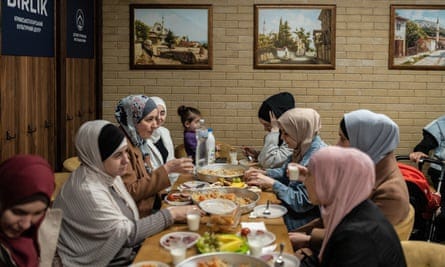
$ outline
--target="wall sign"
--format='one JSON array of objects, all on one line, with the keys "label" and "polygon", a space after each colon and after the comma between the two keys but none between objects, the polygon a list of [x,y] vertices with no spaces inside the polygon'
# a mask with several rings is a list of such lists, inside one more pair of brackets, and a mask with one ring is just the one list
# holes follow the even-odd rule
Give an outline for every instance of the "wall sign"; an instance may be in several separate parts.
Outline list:
[{"label": "wall sign", "polygon": [[1,53],[4,55],[29,56],[35,56],[50,57],[54,56],[54,4],[53,0],[30,0],[26,1],[18,0],[1,0],[2,8],[1,25],[2,35],[2,49]]},{"label": "wall sign", "polygon": [[67,28],[66,44],[67,52],[67,57],[72,58],[94,58],[94,1],[90,0],[67,0],[66,28]]}]

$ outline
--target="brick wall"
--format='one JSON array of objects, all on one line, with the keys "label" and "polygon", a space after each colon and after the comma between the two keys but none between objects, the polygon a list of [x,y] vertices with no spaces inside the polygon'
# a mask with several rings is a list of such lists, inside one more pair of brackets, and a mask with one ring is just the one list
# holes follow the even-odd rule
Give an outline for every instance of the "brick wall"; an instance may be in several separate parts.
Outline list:
[{"label": "brick wall", "polygon": [[[168,109],[167,126],[171,131],[175,144],[182,144],[182,127],[176,110],[179,105],[189,105],[199,108],[205,117],[207,124],[213,128],[217,140],[236,145],[250,145],[261,146],[264,132],[257,119],[257,110],[262,101],[270,95],[283,91],[291,92],[295,97],[298,106],[314,108],[320,113],[322,121],[321,137],[330,144],[336,144],[338,124],[344,113],[360,108],[364,108],[386,114],[400,125],[401,141],[397,153],[406,155],[421,138],[421,128],[435,118],[445,113],[445,71],[388,70],[389,17],[391,4],[443,4],[443,0],[415,1],[368,1],[350,0],[328,1],[246,1],[230,0],[186,1],[152,1],[108,0],[103,2],[103,117],[114,122],[114,107],[119,99],[129,94],[158,95],[166,101]],[[214,62],[212,70],[129,70],[129,7],[131,3],[184,4],[213,4],[213,47]],[[275,4],[336,4],[337,9],[336,30],[336,70],[261,70],[253,68],[254,4]]]}]

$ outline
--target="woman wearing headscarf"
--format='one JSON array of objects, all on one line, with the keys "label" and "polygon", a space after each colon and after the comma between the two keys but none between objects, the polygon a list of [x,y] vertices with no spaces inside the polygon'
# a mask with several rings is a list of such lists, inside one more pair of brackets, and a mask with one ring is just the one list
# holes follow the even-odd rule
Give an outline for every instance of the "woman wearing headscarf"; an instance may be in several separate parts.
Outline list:
[{"label": "woman wearing headscarf", "polygon": [[321,216],[324,222],[326,231],[318,258],[318,264],[315,258],[315,264],[310,265],[308,260],[303,260],[301,266],[345,267],[350,266],[373,267],[377,266],[400,267],[406,267],[404,255],[399,239],[394,229],[378,207],[369,199],[369,195],[373,192],[375,184],[374,164],[370,157],[357,149],[336,147],[323,148],[313,154],[308,166],[308,174],[304,182],[306,186],[311,202],[320,206]]},{"label": "woman wearing headscarf", "polygon": [[80,128],[76,137],[76,149],[82,164],[72,173],[55,200],[54,206],[62,209],[64,213],[58,247],[58,253],[64,265],[69,266],[128,266],[132,261],[138,249],[145,238],[159,232],[172,225],[174,221],[184,220],[187,211],[196,206],[185,206],[163,209],[150,216],[140,219],[136,204],[126,188],[121,178],[130,163],[127,152],[127,140],[124,134],[119,128],[107,121],[101,120],[85,122]]},{"label": "woman wearing headscarf", "polygon": [[306,189],[301,181],[289,181],[286,170],[289,162],[293,162],[303,166],[307,165],[313,153],[326,145],[319,136],[319,131],[321,127],[320,116],[315,110],[307,108],[296,108],[288,110],[278,120],[282,134],[283,140],[293,149],[293,153],[281,168],[262,170],[251,168],[245,173],[249,185],[255,185],[272,190],[282,202],[282,204],[288,209],[288,213],[284,217],[287,228],[291,230],[303,225],[319,216],[319,211],[317,206],[312,205],[308,199]]},{"label": "woman wearing headscarf", "polygon": [[[373,161],[375,165],[375,180],[374,187],[369,197],[381,210],[390,223],[395,226],[401,240],[408,240],[414,221],[414,216],[410,215],[410,207],[408,190],[404,178],[399,169],[395,156],[393,152],[399,144],[399,129],[396,123],[387,116],[383,114],[378,114],[368,110],[361,109],[345,114],[340,123],[338,146],[356,148],[367,154]],[[318,250],[323,238],[323,223],[318,222],[311,225],[310,224],[304,229],[298,229],[310,234],[296,233],[291,233],[290,237],[295,249],[308,246],[313,250]]]},{"label": "woman wearing headscarf", "polygon": [[398,167],[394,152],[399,143],[399,128],[397,124],[386,115],[375,113],[369,110],[361,109],[345,114],[340,124],[339,139],[338,145],[348,147],[348,146],[357,148],[370,156],[375,165],[376,179],[375,184],[370,198],[382,211],[385,216],[393,225],[397,225],[407,218],[410,208],[408,189],[405,180]]},{"label": "woman wearing headscarf", "polygon": [[[156,168],[162,165],[171,160],[175,159],[173,142],[171,137],[170,132],[167,128],[163,126],[165,122],[167,114],[167,109],[164,100],[156,96],[149,97],[156,103],[159,112],[158,121],[158,128],[155,129],[149,139],[147,139],[147,143],[149,146],[152,152],[151,162],[154,168]],[[169,176],[172,185],[177,179],[179,175],[178,173],[170,173]]]},{"label": "woman wearing headscarf", "polygon": [[[39,230],[45,217],[55,187],[54,176],[53,172],[47,161],[38,156],[30,155],[17,155],[3,162],[0,166],[0,266],[14,266],[23,267],[50,266],[54,255],[57,239],[58,227],[51,229],[54,233],[54,240],[42,245]],[[47,250],[52,250],[52,254],[46,254]],[[49,256],[48,260],[43,258],[44,255]],[[50,248],[52,242],[54,247]],[[58,226],[58,223],[52,225]]]},{"label": "woman wearing headscarf", "polygon": [[262,150],[258,151],[250,147],[243,147],[243,153],[250,156],[257,161],[264,168],[276,168],[283,165],[292,153],[292,149],[288,145],[280,136],[280,131],[277,120],[286,111],[295,107],[294,97],[289,92],[283,92],[271,96],[263,102],[258,111],[259,122],[264,126],[264,130],[268,132],[264,139],[264,144]]},{"label": "woman wearing headscarf", "polygon": [[155,202],[161,204],[158,193],[162,190],[170,186],[168,173],[178,173],[191,172],[193,168],[192,160],[187,158],[175,159],[169,161],[155,169],[151,161],[153,153],[147,144],[146,140],[150,138],[154,130],[158,128],[158,122],[159,112],[155,103],[151,98],[143,95],[130,95],[120,100],[117,106],[115,114],[117,120],[129,141],[128,146],[128,152],[130,163],[127,171],[122,178],[129,192],[136,202],[141,218],[151,214],[153,209],[158,209],[160,205],[155,205]]}]

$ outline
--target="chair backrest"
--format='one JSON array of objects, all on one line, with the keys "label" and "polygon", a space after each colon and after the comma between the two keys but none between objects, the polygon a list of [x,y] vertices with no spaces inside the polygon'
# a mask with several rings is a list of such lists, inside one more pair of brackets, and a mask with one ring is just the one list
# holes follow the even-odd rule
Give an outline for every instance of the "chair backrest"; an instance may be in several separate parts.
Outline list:
[{"label": "chair backrest", "polygon": [[69,172],[57,172],[53,175],[55,175],[55,189],[52,196],[52,200],[54,200],[59,193],[63,185],[67,180],[69,177],[71,173]]},{"label": "chair backrest", "polygon": [[174,154],[175,152],[175,158],[178,158],[187,157],[187,154],[185,150],[184,144],[181,144],[175,147],[175,149]]},{"label": "chair backrest", "polygon": [[445,245],[440,244],[431,242],[423,241],[408,240],[406,241],[401,241],[401,243],[404,253],[407,265],[407,267],[441,267],[445,266]]},{"label": "chair backrest", "polygon": [[410,237],[411,233],[413,229],[415,217],[415,212],[414,208],[410,203],[410,208],[408,216],[403,221],[396,225],[394,227],[398,236],[400,240],[408,240]]},{"label": "chair backrest", "polygon": [[63,166],[65,171],[71,172],[78,168],[79,167],[81,163],[78,157],[77,156],[66,159],[63,163]]}]

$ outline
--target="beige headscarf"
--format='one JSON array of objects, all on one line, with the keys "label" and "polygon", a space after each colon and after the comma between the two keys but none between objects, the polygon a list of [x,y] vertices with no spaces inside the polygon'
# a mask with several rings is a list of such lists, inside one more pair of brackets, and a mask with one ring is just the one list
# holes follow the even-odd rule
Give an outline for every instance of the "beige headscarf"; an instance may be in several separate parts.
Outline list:
[{"label": "beige headscarf", "polygon": [[320,116],[314,109],[306,108],[294,108],[285,112],[278,120],[278,122],[280,125],[289,136],[296,141],[297,145],[293,153],[292,161],[297,163],[301,161],[303,157],[306,152],[310,147],[313,139],[319,132],[321,128]]}]

